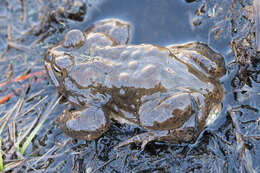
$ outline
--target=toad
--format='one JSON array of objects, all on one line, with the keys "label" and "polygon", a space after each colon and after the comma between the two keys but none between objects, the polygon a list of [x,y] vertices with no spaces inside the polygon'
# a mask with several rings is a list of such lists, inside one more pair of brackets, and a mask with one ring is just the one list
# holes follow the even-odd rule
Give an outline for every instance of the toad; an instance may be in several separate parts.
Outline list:
[{"label": "toad", "polygon": [[76,139],[91,140],[98,138],[109,129],[111,116],[116,122],[134,124],[147,130],[147,132],[140,134],[120,143],[119,146],[124,146],[134,142],[141,143],[143,148],[149,141],[166,141],[174,143],[192,142],[199,134],[221,110],[221,104],[224,94],[224,90],[218,79],[226,73],[224,58],[205,44],[200,42],[193,42],[163,47],[150,44],[142,44],[136,45],[128,44],[131,35],[130,24],[118,19],[105,19],[96,23],[84,32],[76,29],[70,31],[64,36],[64,40],[51,48],[46,53],[44,62],[50,78],[59,91],[76,109],[72,111],[67,110],[58,118],[62,131],[69,136]]}]

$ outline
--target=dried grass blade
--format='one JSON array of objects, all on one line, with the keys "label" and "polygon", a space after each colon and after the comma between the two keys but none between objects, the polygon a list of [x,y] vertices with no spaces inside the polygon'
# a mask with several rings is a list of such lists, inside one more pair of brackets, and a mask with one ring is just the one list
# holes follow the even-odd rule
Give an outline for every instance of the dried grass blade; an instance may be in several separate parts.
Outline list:
[{"label": "dried grass blade", "polygon": [[43,98],[35,104],[32,106],[27,110],[22,114],[25,115],[34,109],[48,97],[46,96]]},{"label": "dried grass blade", "polygon": [[4,171],[6,172],[11,170],[19,166],[20,165],[22,165],[20,164],[24,162],[21,160],[17,160],[15,161],[14,161],[10,163],[6,164],[4,168],[5,168]]},{"label": "dried grass blade", "polygon": [[4,169],[4,167],[2,155],[2,137],[0,137],[0,171],[3,171]]},{"label": "dried grass blade", "polygon": [[[24,139],[28,136],[31,131],[32,131],[33,127],[35,127],[40,118],[40,116],[38,116],[32,123],[31,125],[26,131],[23,135],[22,137],[18,137],[16,145],[16,147],[18,150],[19,152],[19,146],[22,141],[24,141]],[[48,97],[49,96],[45,96],[45,97],[41,99],[41,100],[26,111],[22,114],[24,115],[27,111],[28,112],[33,109]]]},{"label": "dried grass blade", "polygon": [[59,99],[57,94],[56,94],[47,108],[43,115],[43,117],[41,121],[35,128],[31,133],[24,143],[20,151],[20,152],[23,156],[28,146],[31,142],[32,140],[40,129],[42,125],[53,110],[58,103],[61,98],[60,96]]},{"label": "dried grass blade", "polygon": [[2,134],[3,130],[11,116],[15,110],[21,103],[23,99],[19,99],[13,108],[12,108],[2,117],[6,117],[2,119],[4,121],[2,125],[1,124],[0,132],[0,136]]},{"label": "dried grass blade", "polygon": [[29,136],[23,144],[20,151],[20,152],[23,156],[28,146],[31,142],[32,140],[35,136],[41,127],[44,122],[45,121],[41,121],[34,129],[30,134]]},{"label": "dried grass blade", "polygon": [[[235,115],[235,112],[231,111],[230,114],[231,120],[232,118],[232,123],[234,127],[236,130],[237,147],[237,151],[239,154],[241,158],[240,159],[247,172],[251,173],[255,173],[256,172],[253,167],[252,164],[252,159],[251,154],[247,148],[244,141],[244,136],[242,135],[240,130],[238,121]],[[240,164],[242,170],[242,163],[241,165]]]}]

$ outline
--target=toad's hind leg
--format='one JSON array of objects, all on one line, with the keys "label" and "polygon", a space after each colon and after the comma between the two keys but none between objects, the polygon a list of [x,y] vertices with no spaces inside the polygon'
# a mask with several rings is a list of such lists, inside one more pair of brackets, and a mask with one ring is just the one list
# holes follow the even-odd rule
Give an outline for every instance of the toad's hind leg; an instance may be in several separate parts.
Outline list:
[{"label": "toad's hind leg", "polygon": [[95,139],[99,137],[105,132],[109,129],[110,123],[109,116],[104,113],[103,109],[95,106],[88,106],[90,107],[85,107],[80,110],[69,112],[67,109],[58,119],[58,121],[60,125],[63,132],[69,136],[76,139],[91,140]]},{"label": "toad's hind leg", "polygon": [[211,49],[207,44],[199,42],[192,42],[188,43],[179,45],[170,45],[166,47],[174,54],[178,56],[176,57],[181,56],[177,54],[180,53],[185,56],[178,59],[180,60],[185,64],[190,64],[188,65],[194,66],[194,64],[196,64],[202,69],[198,69],[201,73],[201,71],[205,71],[208,74],[214,78],[219,78],[223,76],[226,72],[225,66],[225,62],[223,56],[220,54]]},{"label": "toad's hind leg", "polygon": [[126,146],[132,143],[137,143],[141,144],[142,151],[148,143],[154,141],[169,141],[167,142],[178,144],[184,142],[193,142],[196,137],[196,132],[194,128],[192,127],[187,127],[185,128],[176,129],[172,130],[156,131],[155,131],[143,133],[135,136],[125,141],[119,143],[115,148],[116,149],[118,149],[124,146]]}]

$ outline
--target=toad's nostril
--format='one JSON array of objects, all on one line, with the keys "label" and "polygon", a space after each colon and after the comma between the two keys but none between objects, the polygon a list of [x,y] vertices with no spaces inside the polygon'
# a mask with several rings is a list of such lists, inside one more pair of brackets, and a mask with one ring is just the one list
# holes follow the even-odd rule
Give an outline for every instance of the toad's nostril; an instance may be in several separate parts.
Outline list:
[{"label": "toad's nostril", "polygon": [[72,48],[70,47],[74,48],[79,47],[83,45],[85,41],[85,36],[83,32],[77,29],[76,29],[69,31],[64,37],[64,39],[63,46],[67,48]]}]

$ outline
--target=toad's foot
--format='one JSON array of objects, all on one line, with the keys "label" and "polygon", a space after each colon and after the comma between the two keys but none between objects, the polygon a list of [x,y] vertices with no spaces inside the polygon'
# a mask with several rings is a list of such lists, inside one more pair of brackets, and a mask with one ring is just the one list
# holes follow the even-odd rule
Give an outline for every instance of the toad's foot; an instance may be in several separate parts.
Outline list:
[{"label": "toad's foot", "polygon": [[176,143],[176,144],[184,142],[191,142],[195,139],[196,135],[196,132],[194,128],[192,127],[188,127],[184,128],[176,129],[172,130],[156,131],[143,133],[135,136],[123,142],[121,142],[114,148],[117,150],[122,147],[126,146],[132,143],[141,143],[141,148],[143,151],[145,147],[149,142],[154,141],[168,141],[172,143]]}]

